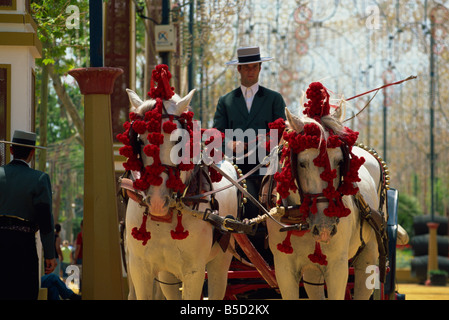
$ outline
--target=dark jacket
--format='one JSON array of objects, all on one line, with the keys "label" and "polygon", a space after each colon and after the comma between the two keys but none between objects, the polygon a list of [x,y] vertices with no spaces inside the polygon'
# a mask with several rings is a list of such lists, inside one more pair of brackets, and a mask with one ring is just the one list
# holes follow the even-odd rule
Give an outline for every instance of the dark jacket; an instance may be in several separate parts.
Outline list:
[{"label": "dark jacket", "polygon": [[227,129],[236,129],[240,128],[244,131],[250,128],[255,130],[262,129],[268,130],[268,124],[280,118],[285,119],[285,103],[282,97],[279,93],[260,86],[255,96],[249,114],[248,112],[245,100],[242,91],[240,87],[223,96],[219,99],[214,117],[213,127],[223,132]]},{"label": "dark jacket", "polygon": [[0,167],[0,216],[6,216],[26,221],[37,226],[40,230],[40,234],[44,251],[44,258],[49,259],[54,258],[54,224],[52,212],[52,196],[50,180],[48,174],[31,168],[24,162],[17,160],[13,160],[7,165]]},{"label": "dark jacket", "polygon": [[[225,129],[241,129],[244,131],[251,129],[255,130],[255,135],[259,134],[258,130],[265,129],[267,134],[269,131],[268,124],[280,118],[285,119],[285,101],[279,93],[259,85],[259,89],[254,97],[252,105],[249,114],[242,91],[240,87],[223,96],[219,99],[214,117],[213,127],[225,133]],[[250,165],[246,159],[245,163],[240,166],[243,171],[246,172],[256,165],[253,161]],[[251,149],[256,145],[249,143],[248,148]],[[244,142],[250,142],[246,138]],[[228,135],[225,139],[230,139]],[[236,140],[234,136],[232,140]],[[227,156],[230,153],[226,152]]]}]

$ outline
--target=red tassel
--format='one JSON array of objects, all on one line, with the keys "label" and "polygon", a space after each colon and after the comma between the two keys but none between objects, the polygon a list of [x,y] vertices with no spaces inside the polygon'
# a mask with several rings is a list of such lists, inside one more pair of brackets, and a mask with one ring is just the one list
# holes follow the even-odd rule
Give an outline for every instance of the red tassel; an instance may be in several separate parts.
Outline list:
[{"label": "red tassel", "polygon": [[172,239],[177,240],[182,240],[188,237],[189,233],[189,231],[188,230],[184,231],[184,228],[182,224],[182,214],[178,212],[177,219],[177,225],[175,229],[176,230],[171,230],[171,235]]},{"label": "red tassel", "polygon": [[281,252],[285,253],[286,254],[292,254],[293,252],[293,248],[292,248],[290,239],[292,234],[292,231],[288,231],[285,240],[281,243],[277,244],[277,249]]},{"label": "red tassel", "polygon": [[151,237],[151,233],[146,230],[146,224],[148,215],[146,211],[143,215],[142,222],[142,223],[139,229],[136,227],[133,228],[131,233],[134,238],[139,241],[142,241],[142,245],[146,245],[149,239],[150,241]]},{"label": "red tassel", "polygon": [[328,263],[326,259],[326,255],[323,254],[321,250],[319,242],[316,242],[315,245],[315,249],[314,253],[309,255],[308,258],[314,263],[318,263],[318,264],[326,266]]}]

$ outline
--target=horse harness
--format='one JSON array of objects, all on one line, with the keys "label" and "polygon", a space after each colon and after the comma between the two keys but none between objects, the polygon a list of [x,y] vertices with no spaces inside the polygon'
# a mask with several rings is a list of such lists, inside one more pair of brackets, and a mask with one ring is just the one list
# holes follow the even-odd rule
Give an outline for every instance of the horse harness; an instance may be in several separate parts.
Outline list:
[{"label": "horse harness", "polygon": [[[234,186],[246,197],[251,196],[240,184],[244,182],[246,178],[261,167],[263,163],[252,170],[235,181],[214,164],[210,165],[228,179],[232,183],[228,185],[215,190],[208,172],[208,166],[204,164],[198,164],[194,166],[193,172],[183,192],[178,192],[172,195],[172,199],[179,203],[195,216],[212,224],[218,232],[214,232],[214,240],[218,241],[225,252],[230,238],[230,232],[250,234],[254,234],[258,224],[245,221],[241,222],[230,215],[224,218],[219,215],[219,204],[215,196],[215,194],[228,188]],[[152,217],[150,219],[160,222],[171,222],[174,210],[178,210],[178,214],[182,214],[181,210],[171,207],[167,216],[163,217],[152,216],[149,207],[141,193],[133,187],[134,179],[131,172],[127,171],[119,180],[121,190],[120,194],[126,202],[130,198],[144,208],[145,208],[144,215]],[[139,138],[131,123],[129,134],[130,145],[137,156],[142,160],[141,147],[143,143]],[[163,104],[162,118],[169,118],[178,120],[184,128],[184,124],[177,115],[169,114]],[[207,203],[211,206],[203,212],[198,212],[199,203]],[[172,170],[176,170],[177,167],[165,164],[161,164],[167,174]],[[243,207],[241,204],[242,197],[239,197],[239,208]],[[123,234],[124,224],[121,224],[121,233]]]},{"label": "horse harness", "polygon": [[[364,148],[376,158],[381,166],[381,174],[378,193],[379,197],[379,207],[376,211],[368,205],[359,191],[354,197],[355,203],[359,209],[360,217],[360,237],[361,245],[352,260],[352,264],[366,246],[362,233],[363,223],[365,221],[371,226],[375,233],[378,246],[379,256],[379,265],[380,281],[384,283],[386,274],[388,250],[388,239],[386,221],[382,208],[386,200],[387,181],[383,166],[376,153],[369,149]],[[299,204],[289,205],[286,198],[281,200],[284,208],[284,214],[281,218],[282,223],[302,226],[302,230],[309,230],[309,225],[305,216],[300,211],[300,207],[306,195],[315,198],[316,203],[325,202],[330,202],[322,193],[316,194],[305,194],[300,185],[297,170],[297,158],[291,150],[290,158],[293,176],[300,196],[301,201]],[[262,182],[258,200],[269,210],[277,205],[276,203],[279,198],[276,188],[276,182],[273,175],[269,176],[265,176]],[[349,169],[349,151],[347,145],[343,144],[341,147],[343,154],[343,161],[340,165],[341,178]],[[342,184],[342,177],[339,183]]]},{"label": "horse harness", "polygon": [[[262,162],[237,180],[234,180],[213,163],[209,166],[217,171],[231,183],[214,191],[207,169],[207,165],[201,164],[195,165],[193,174],[184,191],[173,195],[176,202],[191,207],[189,211],[195,216],[210,223],[219,231],[218,241],[225,252],[231,233],[255,234],[258,222],[263,219],[239,221],[232,216],[222,217],[218,214],[219,204],[214,195],[219,192],[234,186],[238,189],[240,193],[256,205],[263,214],[264,219],[269,218],[281,226],[280,231],[300,230],[304,231],[310,228],[304,216],[299,212],[300,204],[290,206],[283,198],[283,207],[279,208],[276,204],[278,197],[274,175],[270,175],[263,178],[259,195],[259,199],[256,199],[240,184],[250,175],[260,169],[266,163]],[[365,246],[362,233],[363,221],[367,222],[375,231],[379,253],[380,278],[381,282],[385,282],[386,266],[386,260],[388,253],[388,239],[384,214],[380,211],[386,198],[385,174],[381,172],[381,182],[379,191],[380,199],[380,205],[378,211],[370,208],[359,191],[354,197],[360,212],[361,219],[360,228],[360,239],[362,244],[352,260],[353,262]],[[145,209],[144,215],[150,215],[152,219],[164,222],[171,222],[172,216],[172,209],[168,217],[161,218],[152,216],[148,206],[139,192],[133,188],[133,182],[128,172],[119,179],[123,197],[132,199]],[[300,186],[296,163],[297,159],[291,150],[292,171],[302,203],[305,196],[311,197],[317,203],[330,201],[322,193],[316,194],[305,194]],[[349,153],[348,146],[343,144],[341,148],[343,155],[343,161],[340,165],[340,180],[341,185],[344,174],[349,170]],[[129,136],[134,152],[141,157],[141,142],[131,125]],[[280,222],[273,218],[270,210],[275,207],[281,216]],[[210,207],[203,212],[197,211],[200,203],[209,203]],[[179,120],[179,116],[168,114],[163,106],[164,111],[163,118],[172,117]],[[268,158],[275,152],[282,152],[282,142],[278,148],[273,149]],[[173,166],[163,165],[166,171],[171,170]],[[182,213],[178,209],[178,215]]]}]

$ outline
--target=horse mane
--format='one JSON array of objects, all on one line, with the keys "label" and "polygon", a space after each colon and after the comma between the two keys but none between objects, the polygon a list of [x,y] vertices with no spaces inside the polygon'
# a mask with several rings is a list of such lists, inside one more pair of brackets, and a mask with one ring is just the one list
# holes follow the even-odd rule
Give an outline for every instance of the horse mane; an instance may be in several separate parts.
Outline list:
[{"label": "horse mane", "polygon": [[141,116],[143,118],[145,115],[145,113],[151,110],[153,110],[156,104],[156,100],[151,98],[149,99],[144,101],[134,112]]},{"label": "horse mane", "polygon": [[335,135],[341,136],[345,134],[345,128],[340,120],[336,118],[332,115],[328,115],[321,118],[321,121],[323,125],[326,130],[334,132]]},{"label": "horse mane", "polygon": [[[144,117],[146,112],[153,110],[156,104],[156,99],[150,98],[149,99],[144,101],[137,109],[133,110],[130,110],[138,114],[142,117]],[[178,94],[174,94],[172,98],[169,100],[165,100],[168,101],[171,103],[176,103],[180,101],[182,99],[181,98]]]},{"label": "horse mane", "polygon": [[321,139],[325,141],[326,132],[332,132],[339,137],[343,137],[345,134],[345,128],[342,122],[338,119],[332,115],[328,115],[321,117],[321,123],[310,117],[306,115],[300,119],[304,125],[310,124],[314,124],[320,129],[321,133]]}]

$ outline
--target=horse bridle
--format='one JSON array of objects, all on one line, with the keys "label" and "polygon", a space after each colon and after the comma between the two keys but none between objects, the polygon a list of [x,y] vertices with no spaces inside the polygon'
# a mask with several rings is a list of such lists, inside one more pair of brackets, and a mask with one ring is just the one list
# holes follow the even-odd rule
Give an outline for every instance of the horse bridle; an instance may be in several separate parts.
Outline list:
[{"label": "horse bridle", "polygon": [[[290,153],[290,160],[292,173],[297,187],[300,198],[300,203],[304,202],[305,197],[310,197],[310,199],[316,203],[328,203],[329,199],[325,197],[323,193],[305,193],[301,186],[297,169],[297,155],[291,148]],[[340,165],[340,177],[339,184],[337,190],[343,182],[344,177],[349,170],[350,160],[349,152],[349,148],[344,141],[340,147],[342,151],[343,155],[343,161]]]},{"label": "horse bridle", "polygon": [[[133,123],[137,120],[133,120],[131,123],[128,135],[132,149],[134,154],[138,155],[138,158],[141,162],[143,167],[142,150],[142,146],[145,143],[139,138],[139,134],[133,129]],[[181,125],[181,129],[186,129],[185,119],[177,115],[168,113],[163,103],[162,105],[162,116],[161,114],[162,119],[170,118],[172,120],[177,120]],[[170,171],[175,172],[180,169],[176,166],[162,163],[160,165],[164,167],[164,173],[170,176]],[[150,197],[146,195],[145,191],[143,191],[143,201],[145,202]],[[138,116],[140,121],[144,118],[142,116]],[[157,106],[155,105],[149,110],[152,110]],[[178,120],[182,119],[183,121]]]}]

